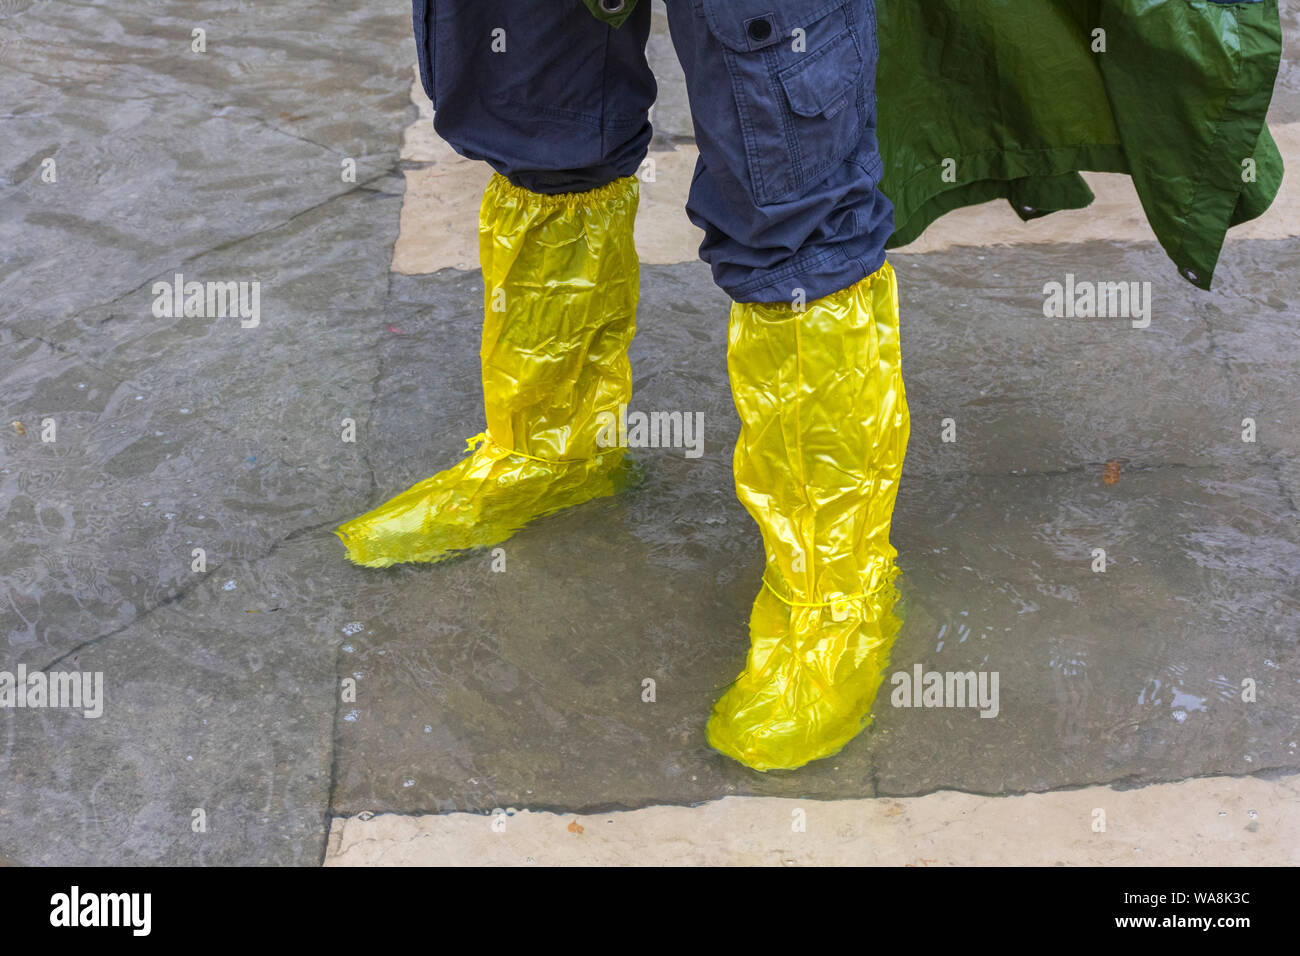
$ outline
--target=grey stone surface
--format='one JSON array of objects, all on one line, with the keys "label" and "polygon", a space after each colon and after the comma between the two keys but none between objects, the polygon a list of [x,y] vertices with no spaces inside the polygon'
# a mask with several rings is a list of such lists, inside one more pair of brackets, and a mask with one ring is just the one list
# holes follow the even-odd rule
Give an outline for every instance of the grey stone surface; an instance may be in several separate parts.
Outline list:
[{"label": "grey stone surface", "polygon": [[1270,122],[1300,122],[1300,8],[1282,2],[1280,6],[1280,16],[1283,33],[1284,46],[1270,114]]},{"label": "grey stone surface", "polygon": [[[304,3],[233,7],[218,3],[78,6],[39,2],[0,17],[0,77],[6,110],[0,166],[0,233],[6,267],[0,271],[0,527],[0,669],[41,668],[105,673],[106,713],[95,720],[55,710],[0,710],[0,853],[18,863],[316,862],[323,854],[337,693],[335,660],[341,638],[329,584],[313,570],[344,571],[304,534],[331,521],[329,506],[364,498],[374,486],[366,458],[338,441],[344,416],[365,423],[390,325],[402,325],[404,309],[385,300],[402,187],[395,161],[402,129],[411,119],[409,21],[401,10],[318,10]],[[237,319],[156,318],[151,285],[178,272],[192,280],[261,282],[261,325],[242,329]],[[207,53],[189,49],[194,27],[207,30]],[[57,183],[41,182],[41,160],[56,159]],[[207,573],[191,571],[195,547],[206,550]],[[195,808],[208,813],[206,834],[191,831]],[[39,441],[46,417],[58,427],[54,444]],[[356,183],[342,179],[343,159],[357,160]]]},{"label": "grey stone surface", "polygon": [[695,134],[690,113],[684,76],[668,33],[666,8],[661,0],[653,3],[653,28],[646,48],[647,59],[655,75],[658,91],[657,101],[651,114],[656,138],[669,140],[694,139]]}]

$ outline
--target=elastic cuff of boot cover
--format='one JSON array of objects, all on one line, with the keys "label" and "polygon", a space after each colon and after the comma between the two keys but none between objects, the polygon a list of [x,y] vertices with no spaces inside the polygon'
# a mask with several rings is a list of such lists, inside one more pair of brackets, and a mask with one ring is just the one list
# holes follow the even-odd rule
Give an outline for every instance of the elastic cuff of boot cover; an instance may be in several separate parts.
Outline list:
[{"label": "elastic cuff of boot cover", "polygon": [[637,195],[638,180],[633,176],[619,178],[603,186],[590,190],[579,192],[550,194],[533,192],[515,184],[499,173],[494,173],[487,189],[488,194],[525,203],[534,208],[545,209],[559,208],[574,209],[596,207],[631,198]]},{"label": "elastic cuff of boot cover", "polygon": [[891,264],[886,260],[877,271],[868,275],[846,287],[823,297],[810,301],[799,307],[784,302],[772,303],[745,302],[741,303],[753,318],[772,321],[782,321],[813,310],[818,305],[836,307],[841,301],[851,299],[855,291],[878,282],[894,282],[895,278]]}]

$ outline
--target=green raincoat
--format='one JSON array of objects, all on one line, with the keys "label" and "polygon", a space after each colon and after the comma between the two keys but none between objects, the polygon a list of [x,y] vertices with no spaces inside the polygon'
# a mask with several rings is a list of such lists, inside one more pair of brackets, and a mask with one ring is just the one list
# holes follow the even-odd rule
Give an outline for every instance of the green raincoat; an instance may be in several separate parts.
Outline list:
[{"label": "green raincoat", "polygon": [[[1280,63],[1282,42],[1277,0],[876,0],[880,54],[877,76],[880,145],[886,172],[881,186],[897,207],[893,247],[915,240],[942,214],[962,206],[1005,197],[1024,220],[1090,204],[1095,197],[1078,173],[1085,170],[1131,174],[1153,232],[1186,279],[1208,290],[1228,228],[1263,214],[1276,195],[1282,179],[1282,160],[1264,122]],[[618,27],[638,1],[626,0],[617,13],[605,13],[617,0],[583,0],[595,15]]]}]

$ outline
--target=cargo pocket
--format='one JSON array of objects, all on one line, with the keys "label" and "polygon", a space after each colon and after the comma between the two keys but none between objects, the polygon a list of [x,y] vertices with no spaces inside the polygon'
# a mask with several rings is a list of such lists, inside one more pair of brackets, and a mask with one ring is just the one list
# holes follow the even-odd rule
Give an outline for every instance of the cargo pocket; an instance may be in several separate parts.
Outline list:
[{"label": "cargo pocket", "polygon": [[417,50],[417,59],[421,83],[425,92],[436,109],[437,105],[434,70],[434,19],[433,0],[412,0],[412,13],[413,29]]},{"label": "cargo pocket", "polygon": [[741,129],[754,198],[758,204],[778,203],[801,194],[846,158],[859,143],[871,119],[876,51],[874,5],[868,0],[702,0],[709,28],[722,45]]}]

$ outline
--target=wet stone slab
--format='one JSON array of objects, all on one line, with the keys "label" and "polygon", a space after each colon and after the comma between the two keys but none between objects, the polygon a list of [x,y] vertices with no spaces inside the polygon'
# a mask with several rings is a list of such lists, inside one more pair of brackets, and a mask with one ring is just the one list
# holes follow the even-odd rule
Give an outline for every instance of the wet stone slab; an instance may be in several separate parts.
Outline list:
[{"label": "wet stone slab", "polygon": [[[340,633],[329,572],[346,574],[310,532],[328,526],[375,487],[365,455],[339,441],[345,417],[366,424],[387,341],[412,310],[387,300],[388,273],[403,188],[396,161],[402,129],[415,115],[407,94],[412,47],[406,11],[332,11],[327,32],[303,1],[256,7],[171,2],[73,7],[39,0],[0,15],[0,79],[7,111],[0,163],[0,237],[7,254],[0,289],[0,670],[42,669],[104,675],[104,715],[91,720],[67,710],[3,709],[0,716],[0,854],[15,863],[315,863],[322,857],[331,777]],[[260,282],[261,323],[244,329],[239,319],[157,315],[151,286],[178,273],[190,280]],[[207,53],[189,49],[195,27],[207,29]],[[40,179],[47,158],[56,160],[57,181]],[[56,424],[56,441],[41,441],[47,418]],[[356,159],[355,183],[342,176],[347,158]],[[206,813],[206,832],[194,832],[194,811]]]},{"label": "wet stone slab", "polygon": [[[1300,530],[1268,443],[1244,444],[1233,418],[1295,361],[1258,339],[1250,367],[1230,361],[1215,342],[1217,313],[1233,307],[1226,294],[1202,295],[1170,273],[1158,248],[1097,246],[965,250],[898,258],[904,293],[904,354],[914,431],[895,526],[903,571],[903,629],[894,651],[894,670],[998,671],[1001,711],[989,720],[974,710],[894,708],[887,688],[876,701],[877,725],[838,756],[794,774],[755,775],[710,752],[702,736],[709,705],[744,662],[746,617],[763,565],[756,529],[733,497],[729,458],[737,427],[724,375],[726,304],[699,265],[645,268],[633,408],[705,412],[706,454],[693,461],[672,450],[642,450],[646,483],[630,493],[536,523],[504,545],[505,571],[485,551],[436,567],[361,573],[349,608],[360,628],[340,660],[359,685],[359,699],[340,726],[336,811],[629,807],[654,802],[694,802],[732,793],[828,797],[917,793],[943,787],[998,794],[1101,782],[1133,783],[1295,766],[1297,593]],[[1042,317],[1043,282],[1081,266],[1103,274],[1152,277],[1155,308],[1151,326]],[[417,437],[407,446],[377,421],[373,461],[409,453],[385,496],[455,458],[454,440]],[[1277,243],[1237,245],[1240,288],[1272,288],[1284,299]],[[418,353],[404,353],[387,367],[390,386],[418,401],[433,391]],[[459,352],[436,349],[439,373],[474,387],[473,326]],[[477,401],[457,398],[452,431],[474,428]],[[941,419],[958,419],[958,442],[941,442]],[[446,280],[408,278],[403,297]],[[473,281],[457,277],[451,296],[480,294]],[[1257,703],[1239,699],[1247,677],[1261,687]],[[1107,571],[1094,573],[1094,547],[1107,550]],[[1107,461],[1119,462],[1118,481],[1103,481]],[[645,679],[655,680],[656,701],[641,699]],[[470,310],[447,302],[450,312],[476,323]]]},{"label": "wet stone slab", "polygon": [[[15,15],[0,19],[7,116],[0,180],[6,190],[0,223],[13,232],[6,272],[0,279],[0,301],[22,303],[23,316],[62,319],[89,305],[122,296],[188,258],[269,228],[355,187],[343,178],[343,159],[355,159],[357,185],[394,166],[393,140],[407,116],[402,82],[414,53],[407,12],[366,8],[330,11],[330,33],[322,34],[315,6],[301,1],[232,8],[227,4],[171,2],[74,6],[39,0]],[[57,182],[41,181],[42,162],[54,159]],[[192,50],[194,29],[205,30],[206,52]]]}]

